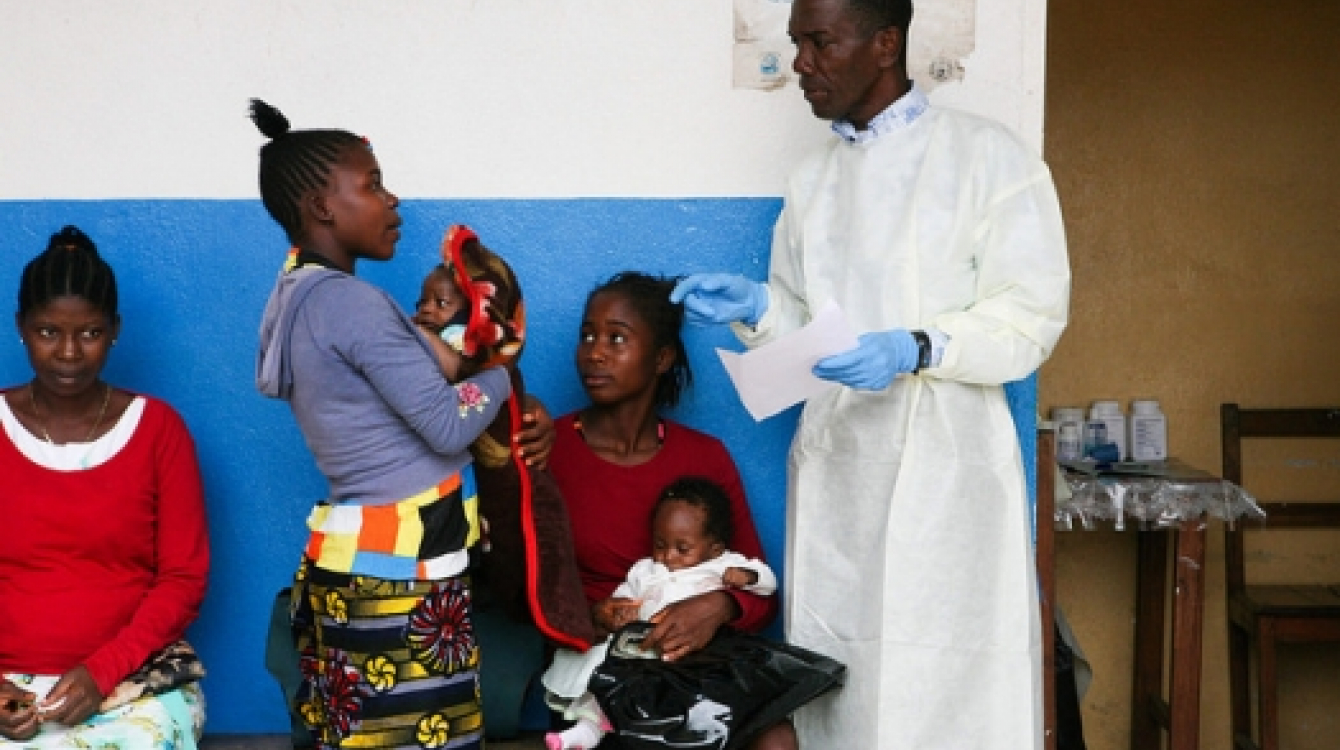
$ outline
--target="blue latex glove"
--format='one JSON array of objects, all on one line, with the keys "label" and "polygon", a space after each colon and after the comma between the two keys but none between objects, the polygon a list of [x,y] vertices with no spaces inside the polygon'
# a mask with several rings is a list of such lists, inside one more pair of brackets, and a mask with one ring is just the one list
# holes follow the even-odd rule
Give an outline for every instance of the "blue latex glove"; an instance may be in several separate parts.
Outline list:
[{"label": "blue latex glove", "polygon": [[691,274],[679,282],[671,293],[670,299],[673,304],[683,303],[686,321],[699,325],[728,323],[740,321],[750,325],[755,324],[767,310],[768,301],[766,285],[738,275],[721,273]]},{"label": "blue latex glove", "polygon": [[905,329],[895,329],[887,331],[862,334],[858,340],[858,346],[854,349],[822,359],[811,370],[816,377],[845,385],[854,389],[869,390],[881,390],[887,387],[898,374],[911,372],[916,369],[919,355],[919,348],[913,336]]}]

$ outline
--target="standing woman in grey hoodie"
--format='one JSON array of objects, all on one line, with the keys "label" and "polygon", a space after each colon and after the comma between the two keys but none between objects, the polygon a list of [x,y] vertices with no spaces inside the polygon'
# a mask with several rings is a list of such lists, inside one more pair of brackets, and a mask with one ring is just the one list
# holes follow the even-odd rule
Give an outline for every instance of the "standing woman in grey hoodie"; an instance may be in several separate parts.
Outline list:
[{"label": "standing woman in grey hoodie", "polygon": [[366,139],[343,130],[293,130],[278,109],[252,99],[251,118],[269,141],[260,150],[259,184],[264,207],[286,232],[292,247],[263,317],[256,384],[264,394],[287,401],[321,472],[329,482],[329,496],[308,515],[310,535],[293,587],[293,625],[303,679],[294,707],[321,747],[393,748],[406,746],[480,748],[484,736],[477,673],[479,654],[471,619],[471,595],[466,574],[468,549],[480,539],[476,495],[469,448],[511,393],[508,374],[499,367],[475,373],[464,358],[445,379],[426,338],[387,294],[354,276],[356,260],[390,260],[399,236],[398,198],[384,187],[380,168]]}]

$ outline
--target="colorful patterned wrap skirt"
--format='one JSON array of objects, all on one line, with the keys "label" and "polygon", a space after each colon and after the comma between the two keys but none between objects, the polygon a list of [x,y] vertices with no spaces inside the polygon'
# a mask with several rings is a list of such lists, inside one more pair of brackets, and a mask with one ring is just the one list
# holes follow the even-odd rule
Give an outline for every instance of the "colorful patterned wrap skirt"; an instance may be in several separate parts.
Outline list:
[{"label": "colorful patterned wrap skirt", "polygon": [[364,575],[329,572],[305,559],[294,580],[292,621],[302,675],[295,706],[320,748],[482,748],[483,723],[478,674],[479,651],[472,621],[472,603],[468,577],[463,575],[437,580],[387,580]]}]

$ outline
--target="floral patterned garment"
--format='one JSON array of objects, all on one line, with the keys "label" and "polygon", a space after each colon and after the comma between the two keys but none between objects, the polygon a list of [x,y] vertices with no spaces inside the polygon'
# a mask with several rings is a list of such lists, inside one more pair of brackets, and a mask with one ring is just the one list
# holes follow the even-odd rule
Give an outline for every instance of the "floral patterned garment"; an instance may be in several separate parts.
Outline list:
[{"label": "floral patterned garment", "polygon": [[431,581],[397,581],[325,571],[305,560],[295,579],[292,618],[302,676],[295,707],[320,748],[459,748],[477,750],[483,746],[482,705],[477,675],[479,652],[472,621],[472,606],[468,579],[463,576]]},{"label": "floral patterned garment", "polygon": [[[197,681],[157,696],[146,696],[94,716],[77,727],[65,727],[55,724],[46,724],[35,738],[24,741],[11,741],[0,738],[0,750],[49,750],[77,748],[90,748],[98,750],[195,750],[204,725],[204,698]],[[42,697],[58,682],[58,676],[5,674],[6,679]]]}]

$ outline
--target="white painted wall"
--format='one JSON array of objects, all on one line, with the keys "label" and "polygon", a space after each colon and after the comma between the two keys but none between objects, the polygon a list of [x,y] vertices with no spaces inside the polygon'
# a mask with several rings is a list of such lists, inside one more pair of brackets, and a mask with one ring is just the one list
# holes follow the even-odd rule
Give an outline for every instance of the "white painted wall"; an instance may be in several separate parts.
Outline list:
[{"label": "white painted wall", "polygon": [[[255,152],[262,140],[244,115],[248,97],[261,96],[282,109],[297,127],[341,127],[371,136],[393,188],[406,197],[654,197],[778,195],[790,165],[828,133],[811,115],[793,84],[772,92],[731,88],[732,6],[728,0],[147,0],[0,0],[0,198],[254,198]],[[1045,0],[978,0],[976,52],[966,61],[966,80],[935,90],[935,100],[993,116],[1041,147]]]}]

